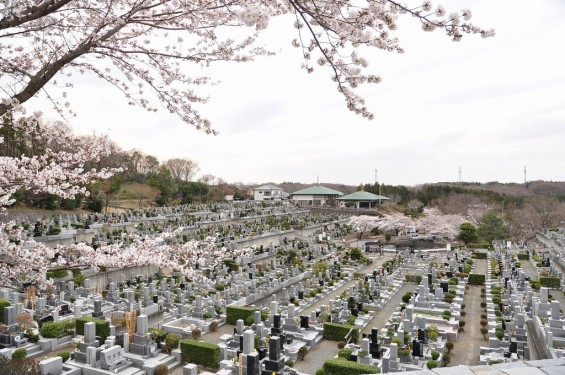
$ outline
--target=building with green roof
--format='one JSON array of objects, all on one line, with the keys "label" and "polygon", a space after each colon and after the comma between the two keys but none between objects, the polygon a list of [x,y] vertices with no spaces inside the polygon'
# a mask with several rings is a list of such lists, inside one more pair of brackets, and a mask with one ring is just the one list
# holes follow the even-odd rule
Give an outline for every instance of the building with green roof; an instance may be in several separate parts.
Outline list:
[{"label": "building with green roof", "polygon": [[355,208],[374,208],[385,200],[389,200],[389,198],[381,195],[377,195],[369,192],[363,191],[359,191],[343,196],[337,199],[339,201],[344,203],[349,206],[353,204]]},{"label": "building with green roof", "polygon": [[345,193],[339,191],[331,189],[321,185],[316,185],[291,193],[291,198],[297,205],[306,206],[335,206],[337,203],[337,199]]}]

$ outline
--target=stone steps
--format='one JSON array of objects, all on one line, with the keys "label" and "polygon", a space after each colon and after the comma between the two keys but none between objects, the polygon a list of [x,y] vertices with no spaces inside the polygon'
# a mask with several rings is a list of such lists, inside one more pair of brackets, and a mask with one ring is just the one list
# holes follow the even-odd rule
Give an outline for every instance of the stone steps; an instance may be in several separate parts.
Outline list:
[{"label": "stone steps", "polygon": [[40,345],[36,344],[29,344],[24,347],[27,351],[28,355],[27,354],[27,358],[33,358],[41,355],[45,353],[45,351],[41,349]]},{"label": "stone steps", "polygon": [[161,353],[154,358],[147,360],[143,366],[143,370],[145,370],[148,375],[152,375],[155,367],[160,364],[166,364],[169,371],[181,365],[181,363],[175,356],[167,354]]}]

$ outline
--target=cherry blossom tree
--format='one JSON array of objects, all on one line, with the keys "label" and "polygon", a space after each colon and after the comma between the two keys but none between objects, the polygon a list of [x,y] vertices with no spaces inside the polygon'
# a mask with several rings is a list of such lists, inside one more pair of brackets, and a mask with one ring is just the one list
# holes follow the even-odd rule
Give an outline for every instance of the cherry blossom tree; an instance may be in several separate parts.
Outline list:
[{"label": "cherry blossom tree", "polygon": [[455,214],[444,214],[439,210],[435,208],[424,209],[424,215],[417,220],[416,225],[420,233],[424,233],[441,239],[454,240],[459,233],[459,226],[466,221],[463,216]]},{"label": "cherry blossom tree", "polygon": [[[35,193],[43,192],[57,195],[63,198],[73,198],[77,194],[88,195],[84,185],[96,179],[108,178],[121,169],[84,170],[85,163],[93,162],[110,153],[110,143],[106,137],[95,136],[89,137],[77,137],[65,131],[65,127],[58,123],[45,123],[38,114],[30,116],[9,117],[10,127],[24,133],[30,141],[43,145],[40,152],[18,157],[0,156],[0,207],[10,206],[14,202],[11,196],[19,189],[30,190]],[[0,144],[4,140],[0,138]]]},{"label": "cherry blossom tree", "polygon": [[154,236],[134,234],[123,234],[121,241],[111,244],[106,244],[96,248],[84,243],[68,245],[58,245],[55,249],[30,239],[25,239],[22,233],[22,228],[11,222],[3,225],[0,232],[0,285],[7,287],[16,286],[24,282],[33,282],[43,287],[47,284],[46,275],[48,269],[58,267],[74,268],[79,267],[93,267],[120,268],[145,265],[156,265],[162,268],[180,272],[189,279],[206,281],[204,274],[194,271],[198,268],[219,266],[224,257],[241,258],[249,255],[254,250],[250,248],[229,250],[224,247],[215,247],[214,238],[208,237],[201,241],[192,240],[185,242],[180,241],[182,234],[182,228]]},{"label": "cherry blossom tree", "polygon": [[407,216],[402,213],[392,213],[394,214],[387,215],[383,217],[378,228],[382,231],[388,232],[393,231],[398,235],[402,231],[408,226],[413,226],[414,223],[411,217]]},{"label": "cherry blossom tree", "polygon": [[[218,61],[244,62],[269,52],[255,45],[258,32],[268,27],[270,18],[284,16],[296,27],[297,36],[291,43],[302,50],[304,59],[302,66],[309,73],[316,65],[328,67],[338,90],[344,96],[348,109],[369,118],[374,117],[355,90],[363,83],[378,83],[382,78],[366,70],[368,63],[358,52],[363,46],[401,54],[403,50],[394,34],[400,17],[410,17],[421,24],[424,31],[443,30],[453,41],[459,41],[464,34],[479,34],[483,37],[493,36],[494,32],[470,24],[471,10],[448,13],[441,4],[435,7],[427,0],[419,5],[408,6],[393,0],[334,0],[273,0],[189,1],[167,0],[7,0],[0,3],[0,82],[1,90],[0,115],[40,94],[44,95],[63,116],[72,115],[67,92],[72,88],[75,74],[91,74],[113,86],[127,97],[131,105],[138,105],[152,112],[162,106],[196,128],[214,134],[209,120],[201,116],[195,105],[206,102],[207,98],[194,90],[210,82],[210,77],[189,75],[194,66],[205,68]],[[244,26],[255,28],[243,30],[238,40],[232,28]]]}]

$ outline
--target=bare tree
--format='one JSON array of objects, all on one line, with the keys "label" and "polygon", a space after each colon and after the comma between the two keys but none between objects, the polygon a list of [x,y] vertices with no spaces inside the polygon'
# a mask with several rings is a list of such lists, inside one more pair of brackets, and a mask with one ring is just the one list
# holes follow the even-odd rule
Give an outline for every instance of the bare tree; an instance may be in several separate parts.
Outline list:
[{"label": "bare tree", "polygon": [[564,207],[555,197],[536,196],[528,199],[528,206],[530,206],[535,220],[536,229],[547,228],[558,225],[560,220],[561,220],[565,217],[564,212]]},{"label": "bare tree", "polygon": [[198,182],[201,182],[207,185],[216,185],[217,179],[218,178],[211,174],[204,174],[206,175],[202,175],[198,180]]},{"label": "bare tree", "polygon": [[189,159],[174,158],[166,161],[164,164],[170,171],[172,176],[175,180],[186,181],[191,181],[200,168],[199,169],[198,163]]}]

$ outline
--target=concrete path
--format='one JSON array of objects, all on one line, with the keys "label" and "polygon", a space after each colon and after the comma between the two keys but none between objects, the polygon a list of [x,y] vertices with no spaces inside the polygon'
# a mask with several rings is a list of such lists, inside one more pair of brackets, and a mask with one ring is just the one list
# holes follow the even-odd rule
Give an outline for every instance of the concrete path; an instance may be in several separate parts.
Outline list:
[{"label": "concrete path", "polygon": [[375,316],[363,330],[364,333],[370,333],[372,328],[382,328],[388,320],[392,313],[396,311],[396,310],[402,302],[402,297],[405,293],[409,292],[413,292],[418,286],[414,284],[404,284],[397,292],[385,305],[382,310],[376,312]]},{"label": "concrete path", "polygon": [[[480,317],[484,310],[480,305],[482,301],[481,294],[481,290],[485,286],[469,286],[469,288],[465,293],[463,302],[466,306],[466,315],[463,319],[466,323],[464,331],[458,335],[458,339],[451,354],[451,361],[450,366],[465,365],[478,365],[480,362],[480,346],[486,346],[487,342],[480,332]],[[475,274],[486,274],[487,270],[487,264],[488,260],[484,259],[476,259]]]}]

